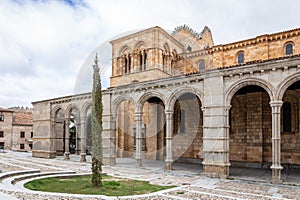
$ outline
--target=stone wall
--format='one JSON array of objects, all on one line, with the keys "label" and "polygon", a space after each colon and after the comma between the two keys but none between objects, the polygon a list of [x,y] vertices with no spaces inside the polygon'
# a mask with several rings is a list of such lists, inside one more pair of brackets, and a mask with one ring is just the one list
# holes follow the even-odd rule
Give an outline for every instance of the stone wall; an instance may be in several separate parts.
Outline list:
[{"label": "stone wall", "polygon": [[185,96],[189,96],[182,100],[179,96],[179,101],[176,101],[174,111],[174,121],[173,144],[173,151],[174,159],[180,159],[177,161],[188,162],[195,162],[195,160],[198,160],[198,164],[200,162],[199,158],[203,159],[201,149],[202,151],[203,123],[203,114],[201,109],[201,103],[198,98],[194,95],[183,95]]},{"label": "stone wall", "polygon": [[[289,43],[293,44],[293,55],[300,54],[300,49],[296,47],[300,45],[300,29],[298,29],[272,34],[257,36],[258,37],[227,44],[213,46],[213,41],[210,30],[206,27],[202,33],[201,38],[198,37],[199,34],[188,28],[180,28],[174,32],[173,37],[165,32],[160,27],[155,27],[112,41],[113,49],[113,63],[112,65],[113,71],[111,79],[111,87],[133,83],[131,81],[146,81],[178,75],[194,73],[199,71],[199,61],[205,61],[205,70],[208,70],[238,65],[237,58],[238,53],[243,52],[245,63],[255,62],[283,57],[285,57],[285,45]],[[140,71],[138,53],[145,50],[147,53],[147,68],[145,72]],[[124,55],[131,55],[132,63],[131,72],[125,73],[124,63],[123,59]],[[191,47],[191,51],[186,48]]]},{"label": "stone wall", "polygon": [[[13,150],[24,151],[30,151],[33,149],[30,147],[30,143],[32,146],[32,140],[31,133],[33,133],[33,127],[31,126],[25,126],[15,125],[13,128],[13,136],[11,149]],[[25,137],[23,138],[20,137],[21,132],[23,132],[25,133]],[[21,149],[21,144],[25,145],[24,146],[24,149]]]},{"label": "stone wall", "polygon": [[300,142],[299,121],[299,113],[300,115],[299,109],[300,105],[299,99],[300,101],[299,94],[299,89],[295,89],[297,90],[287,90],[287,91],[284,96],[284,102],[289,102],[291,105],[291,117],[292,121],[291,126],[291,131],[289,132],[284,131],[283,126],[284,126],[283,119],[284,118],[283,113],[283,107],[281,110],[281,143],[281,160],[284,165],[284,166],[288,166],[291,164],[296,164],[300,165]]},{"label": "stone wall", "polygon": [[[4,142],[4,149],[8,149],[20,151],[31,151],[32,140],[31,133],[33,132],[32,111],[32,110],[28,108],[12,107],[14,108],[5,109],[1,109],[0,107],[0,115],[4,115],[4,121],[0,121],[0,131],[3,131],[3,137],[0,137],[0,142]],[[24,132],[24,137],[21,137],[21,132]]]},{"label": "stone wall", "polygon": [[233,161],[257,163],[271,162],[271,157],[272,153],[271,148],[271,111],[270,106],[268,106],[269,100],[267,92],[250,92],[245,94],[237,94],[232,98],[231,119],[230,146],[230,160]]},{"label": "stone wall", "polygon": [[[268,94],[265,92],[256,92],[254,93],[249,93],[241,95],[235,95],[232,100],[231,121],[230,144],[230,160],[234,163],[235,161],[242,162],[267,164],[268,167],[272,161],[272,147],[271,134],[272,126],[271,109],[269,102]],[[292,132],[285,132],[281,131],[281,162],[284,164],[300,164],[300,148],[299,129],[294,128]],[[295,117],[292,117],[293,123],[299,125],[299,123]],[[281,116],[281,127],[283,127],[282,119],[284,118],[282,109]],[[299,110],[295,110],[295,115],[299,115]],[[285,95],[285,101],[289,97],[289,95]],[[295,106],[299,108],[298,102]],[[291,93],[289,90],[287,93]]]},{"label": "stone wall", "polygon": [[11,139],[12,133],[12,127],[13,115],[13,111],[6,109],[1,109],[0,107],[0,115],[3,115],[4,117],[4,121],[0,121],[0,131],[3,131],[3,137],[0,137],[0,142],[3,142],[4,144],[4,149],[9,149],[11,148],[12,138]]}]

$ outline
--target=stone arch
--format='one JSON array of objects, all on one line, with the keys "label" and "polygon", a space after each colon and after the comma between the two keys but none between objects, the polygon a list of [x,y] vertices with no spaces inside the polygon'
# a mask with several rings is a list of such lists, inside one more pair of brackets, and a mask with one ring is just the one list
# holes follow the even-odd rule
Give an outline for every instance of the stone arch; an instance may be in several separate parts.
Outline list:
[{"label": "stone arch", "polygon": [[55,116],[59,110],[62,110],[64,114],[64,110],[62,106],[60,105],[56,105],[55,107],[51,109],[51,118],[53,118],[54,120]]},{"label": "stone arch", "polygon": [[203,105],[203,93],[200,91],[194,88],[190,87],[182,87],[177,89],[172,93],[167,102],[166,109],[167,110],[173,110],[176,100],[182,95],[186,93],[192,93],[196,95],[199,99],[202,105]]},{"label": "stone arch", "polygon": [[163,46],[165,51],[169,53],[170,52],[170,48],[168,44],[166,43],[165,42]]},{"label": "stone arch", "polygon": [[274,87],[269,83],[261,79],[255,78],[244,78],[246,79],[239,80],[232,84],[226,92],[225,95],[225,105],[230,106],[231,101],[236,92],[242,88],[246,86],[253,85],[259,86],[263,88],[268,94],[271,102],[272,101],[274,100],[274,95],[273,91],[275,91]]},{"label": "stone arch", "polygon": [[63,154],[65,150],[64,141],[64,137],[65,133],[64,128],[65,118],[64,114],[65,110],[64,110],[62,105],[57,105],[52,109],[51,110],[51,131],[52,139],[51,143],[52,147],[55,152],[56,155],[63,155]]},{"label": "stone arch", "polygon": [[279,84],[277,92],[275,98],[276,96],[276,100],[282,100],[282,99],[284,95],[284,94],[289,87],[293,84],[299,81],[300,81],[300,73],[295,73],[297,74],[294,74],[288,77],[283,81]]},{"label": "stone arch", "polygon": [[82,107],[80,112],[80,116],[84,117],[85,119],[87,117],[87,113],[89,109],[92,105],[92,101],[88,101],[84,103]]},{"label": "stone arch", "polygon": [[130,48],[126,45],[121,48],[120,49],[118,56],[120,56],[125,53],[130,51]]},{"label": "stone arch", "polygon": [[138,42],[137,42],[134,48],[135,50],[138,49],[139,49],[146,44],[145,43],[144,41],[140,41]]},{"label": "stone arch", "polygon": [[117,97],[113,102],[112,109],[113,118],[114,117],[118,116],[117,115],[118,109],[120,105],[123,101],[130,101],[133,105],[134,107],[135,105],[135,104],[134,100],[130,97],[129,97],[126,95],[122,96]]},{"label": "stone arch", "polygon": [[160,98],[165,106],[166,106],[166,99],[164,95],[158,92],[154,91],[150,91],[146,93],[141,96],[137,102],[137,104],[135,106],[135,111],[141,113],[143,109],[144,103],[149,99],[152,97],[156,97]]},{"label": "stone arch", "polygon": [[79,111],[78,115],[79,113],[79,120],[81,116],[81,115],[80,111],[79,106],[78,106],[75,104],[72,103],[68,105],[64,113],[64,115],[65,119],[69,119],[70,117],[71,111],[74,110],[78,110]]},{"label": "stone arch", "polygon": [[173,48],[172,55],[175,60],[177,56],[178,55],[176,50],[174,49]]}]

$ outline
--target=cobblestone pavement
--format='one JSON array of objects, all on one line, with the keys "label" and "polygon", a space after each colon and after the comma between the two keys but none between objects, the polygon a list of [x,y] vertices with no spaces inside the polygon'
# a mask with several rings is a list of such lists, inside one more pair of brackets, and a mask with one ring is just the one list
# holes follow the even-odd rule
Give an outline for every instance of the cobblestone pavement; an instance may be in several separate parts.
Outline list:
[{"label": "cobblestone pavement", "polygon": [[[39,192],[31,191],[23,188],[23,184],[30,179],[30,177],[24,178],[34,170],[39,170],[34,173],[40,176],[52,173],[59,173],[72,172],[80,174],[91,172],[90,157],[86,163],[82,163],[78,162],[79,156],[72,156],[70,161],[64,161],[62,157],[54,159],[50,159],[32,158],[30,153],[8,152],[6,153],[0,153],[0,168],[2,172],[0,174],[0,199],[11,200],[21,199],[22,200],[54,200],[61,199],[65,200],[112,199],[164,199],[168,200],[199,199],[300,199],[300,186],[284,185],[275,185],[264,182],[257,182],[242,180],[226,180],[210,178],[200,174],[198,170],[193,169],[193,165],[188,168],[178,168],[172,171],[165,171],[161,162],[151,162],[147,161],[146,167],[138,168],[134,168],[134,159],[121,159],[117,165],[113,166],[104,166],[103,171],[108,174],[116,176],[149,181],[154,184],[163,185],[175,185],[178,187],[150,194],[137,196],[117,197],[111,197],[91,195],[77,195]],[[25,175],[21,175],[17,173],[25,171],[29,173]],[[21,179],[12,184],[12,181],[21,177]]]}]

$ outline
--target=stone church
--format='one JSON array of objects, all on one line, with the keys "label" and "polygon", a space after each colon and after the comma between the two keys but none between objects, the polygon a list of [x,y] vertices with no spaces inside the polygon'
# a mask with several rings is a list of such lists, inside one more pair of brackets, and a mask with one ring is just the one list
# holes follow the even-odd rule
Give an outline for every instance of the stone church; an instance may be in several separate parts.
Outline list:
[{"label": "stone church", "polygon": [[[137,167],[143,166],[143,160],[163,160],[167,170],[172,170],[172,162],[197,163],[202,165],[204,173],[216,177],[229,177],[231,166],[262,168],[270,168],[272,172],[272,182],[277,183],[281,182],[281,172],[284,167],[300,167],[300,28],[276,33],[266,34],[245,40],[227,44],[215,45],[210,28],[206,27],[198,33],[186,25],[177,27],[171,34],[157,26],[118,38],[110,42],[112,46],[112,71],[109,88],[103,91],[103,141],[104,163],[110,165],[116,164],[116,157],[130,157],[135,159]],[[71,152],[81,154],[81,161],[85,161],[86,155],[91,152],[90,114],[91,110],[91,93],[72,95],[43,101],[33,102],[34,130],[33,156],[51,158],[63,154],[67,160]]]}]

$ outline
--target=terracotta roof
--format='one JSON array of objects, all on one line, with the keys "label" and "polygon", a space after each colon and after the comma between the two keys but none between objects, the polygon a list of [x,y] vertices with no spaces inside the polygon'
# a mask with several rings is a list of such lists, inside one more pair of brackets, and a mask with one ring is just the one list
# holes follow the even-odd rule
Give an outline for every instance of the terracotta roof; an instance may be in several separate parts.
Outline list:
[{"label": "terracotta roof", "polygon": [[33,124],[33,116],[31,112],[14,112],[13,117],[13,125],[25,125],[32,126]]}]

